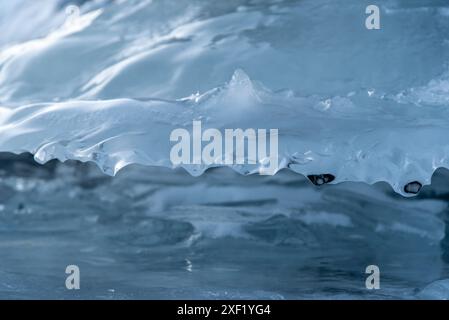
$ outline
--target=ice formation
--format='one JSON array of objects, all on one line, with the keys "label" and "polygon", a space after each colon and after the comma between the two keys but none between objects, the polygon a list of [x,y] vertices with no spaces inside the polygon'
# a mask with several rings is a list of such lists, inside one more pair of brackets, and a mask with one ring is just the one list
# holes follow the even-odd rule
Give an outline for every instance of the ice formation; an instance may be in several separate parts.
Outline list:
[{"label": "ice formation", "polygon": [[[34,153],[36,161],[45,162],[51,159],[93,161],[107,174],[113,174],[130,163],[171,167],[169,134],[175,128],[189,128],[193,120],[201,120],[208,128],[277,128],[279,132],[279,170],[287,168],[309,177],[314,184],[360,181],[371,184],[380,181],[387,181],[396,192],[406,195],[417,194],[423,185],[429,184],[433,172],[440,167],[449,168],[448,121],[448,7],[445,1],[433,1],[425,6],[406,1],[385,1],[382,5],[384,29],[373,32],[364,29],[364,1],[348,1],[342,9],[334,1],[324,0],[318,5],[313,1],[242,1],[215,6],[208,1],[119,1],[104,7],[101,2],[89,2],[82,6],[79,16],[66,19],[63,9],[50,21],[30,20],[36,26],[15,37],[11,29],[0,44],[0,151]],[[258,165],[231,165],[233,169],[243,174],[258,173]],[[194,176],[202,173],[209,167],[204,165],[183,165]],[[48,11],[57,10],[61,2],[49,1],[42,8]]]},{"label": "ice formation", "polygon": [[[372,0],[161,0],[0,0],[0,275],[0,298],[217,299],[416,299],[448,299],[449,229],[448,225],[449,173],[448,169],[449,43],[449,5],[447,0],[380,0],[381,30],[365,29],[366,8]],[[278,129],[279,161],[274,176],[258,176],[261,164],[227,165],[237,172],[214,165],[180,165],[186,170],[172,170],[170,133],[180,128],[191,132],[193,121],[200,121],[204,129]],[[61,286],[66,264],[79,263],[83,271],[83,289],[76,293]],[[381,271],[381,290],[365,289],[366,265],[377,264]],[[411,199],[400,197],[385,182],[401,195],[419,195]],[[62,165],[50,159],[75,160]]]}]

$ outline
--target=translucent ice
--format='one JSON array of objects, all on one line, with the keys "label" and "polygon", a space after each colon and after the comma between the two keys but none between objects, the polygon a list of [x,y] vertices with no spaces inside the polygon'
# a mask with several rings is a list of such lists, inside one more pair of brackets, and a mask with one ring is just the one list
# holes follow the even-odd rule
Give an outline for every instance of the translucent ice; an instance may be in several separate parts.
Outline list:
[{"label": "translucent ice", "polygon": [[[309,177],[316,184],[358,181],[369,183],[385,181],[391,184],[396,192],[406,195],[416,194],[439,167],[449,167],[448,122],[448,6],[446,1],[429,1],[425,5],[412,1],[384,1],[381,6],[382,30],[368,31],[364,25],[366,1],[347,0],[344,7],[332,0],[311,1],[233,1],[216,5],[208,1],[149,1],[85,2],[77,16],[65,22],[61,2],[49,1],[42,4],[44,12],[54,12],[55,20],[29,17],[33,29],[22,27],[20,34],[7,29],[0,46],[0,150],[15,152],[31,151],[40,163],[51,159],[93,161],[106,173],[113,174],[130,163],[171,167],[169,133],[176,128],[190,128],[192,121],[201,119],[207,128],[275,128],[279,130],[279,169],[288,168]],[[203,165],[183,165],[191,174],[199,175],[208,168]],[[233,166],[233,169],[244,174],[258,172],[258,166]],[[2,21],[21,18],[4,15]]]}]

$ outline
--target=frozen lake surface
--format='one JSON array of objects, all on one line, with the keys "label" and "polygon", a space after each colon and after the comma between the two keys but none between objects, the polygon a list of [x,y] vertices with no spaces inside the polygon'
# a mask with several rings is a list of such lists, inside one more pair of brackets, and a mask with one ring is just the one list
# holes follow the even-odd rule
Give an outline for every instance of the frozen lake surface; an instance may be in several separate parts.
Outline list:
[{"label": "frozen lake surface", "polygon": [[[449,10],[447,1],[384,0],[380,6],[381,30],[365,29],[365,10],[372,0],[313,0],[153,1],[147,0],[74,2],[55,0],[2,1],[0,16],[0,253],[0,298],[204,299],[380,299],[449,298],[447,206],[449,197]],[[260,165],[182,165],[175,169],[170,161],[170,132],[176,128],[191,129],[194,120],[202,121],[204,128],[275,128],[279,130],[279,165],[275,176],[259,176]],[[66,290],[64,269],[73,263],[81,269],[81,290]],[[374,263],[381,271],[381,290],[367,290],[365,268]]]},{"label": "frozen lake surface", "polygon": [[[285,170],[275,176],[242,176],[225,168],[213,170],[198,178],[191,177],[186,172],[133,166],[126,168],[113,178],[104,176],[96,167],[71,163],[63,165],[52,163],[40,168],[18,158],[2,161],[0,191],[0,298],[33,298],[192,299],[300,299],[304,298],[345,299],[388,299],[419,298],[424,288],[436,280],[448,278],[448,255],[446,231],[449,172],[439,170],[431,187],[425,187],[417,198],[404,198],[396,194],[386,184],[368,185],[356,183],[317,187],[301,176]],[[79,265],[81,272],[81,290],[70,291],[65,288],[65,267],[71,264]],[[365,289],[365,267],[372,264],[378,265],[381,271],[381,290]],[[448,289],[441,291],[438,286],[425,291],[427,297],[448,298]]]}]

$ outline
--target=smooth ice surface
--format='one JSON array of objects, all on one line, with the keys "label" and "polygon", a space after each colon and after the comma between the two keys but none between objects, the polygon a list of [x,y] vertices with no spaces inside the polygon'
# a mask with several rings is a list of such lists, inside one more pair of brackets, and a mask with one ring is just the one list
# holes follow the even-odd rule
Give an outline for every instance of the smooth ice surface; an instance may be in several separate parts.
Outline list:
[{"label": "smooth ice surface", "polygon": [[[274,176],[241,176],[226,168],[213,169],[200,177],[192,177],[184,171],[132,165],[122,170],[114,177],[105,176],[94,166],[72,162],[62,165],[52,162],[40,167],[23,158],[2,155],[0,175],[0,298],[137,299],[447,299],[447,282],[434,282],[449,278],[447,220],[447,189],[448,171],[438,170],[431,187],[424,187],[420,195],[411,199],[398,196],[385,184],[346,183],[330,186],[314,187],[302,176],[285,170]],[[74,263],[81,268],[81,291],[65,289],[65,267]],[[366,290],[365,285],[365,267],[371,264],[377,264],[381,271],[381,290]]]},{"label": "smooth ice surface", "polygon": [[[28,19],[36,28],[8,28],[0,48],[0,151],[33,152],[37,161],[44,162],[54,158],[93,161],[108,174],[113,174],[126,165],[133,163],[157,166],[171,166],[169,134],[174,128],[191,126],[192,120],[202,120],[205,128],[275,128],[279,130],[279,169],[286,167],[304,175],[331,174],[336,177],[332,183],[347,181],[377,182],[386,181],[400,194],[414,194],[423,185],[429,184],[433,172],[440,167],[449,167],[448,124],[449,79],[448,62],[449,7],[446,1],[384,1],[381,6],[382,30],[370,31],[365,28],[366,1],[346,1],[344,6],[335,1],[241,1],[216,4],[209,1],[150,1],[86,2],[77,13],[65,18],[61,2],[47,1],[42,4],[43,15],[53,10],[54,19]],[[257,166],[233,166],[240,173],[258,172]],[[203,172],[207,167],[186,165],[186,169],[195,175]],[[24,15],[33,11],[31,7],[20,12]],[[14,5],[7,5],[8,10],[18,10]],[[19,20],[5,15],[2,20]]]}]

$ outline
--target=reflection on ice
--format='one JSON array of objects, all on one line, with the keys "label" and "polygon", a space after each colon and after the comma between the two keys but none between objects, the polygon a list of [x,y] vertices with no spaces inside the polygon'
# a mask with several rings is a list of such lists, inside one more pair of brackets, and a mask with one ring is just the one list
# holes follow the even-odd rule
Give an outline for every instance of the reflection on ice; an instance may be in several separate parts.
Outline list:
[{"label": "reflection on ice", "polygon": [[[407,199],[397,195],[385,184],[368,185],[352,183],[317,187],[299,175],[284,170],[275,176],[241,176],[225,168],[209,171],[197,179],[182,171],[134,166],[127,167],[114,178],[106,177],[94,166],[77,163],[58,165],[52,162],[42,167],[17,156],[3,155],[0,201],[0,252],[2,258],[0,297],[133,298],[343,298],[426,298],[435,294],[442,298],[447,297],[447,292],[425,287],[434,281],[448,277],[445,224],[447,199],[444,189],[448,176],[447,171],[438,171],[432,187],[425,187],[417,198]],[[63,289],[65,265],[77,262],[83,272],[82,291],[74,293]],[[365,267],[375,262],[381,268],[381,291],[365,290]]]}]

